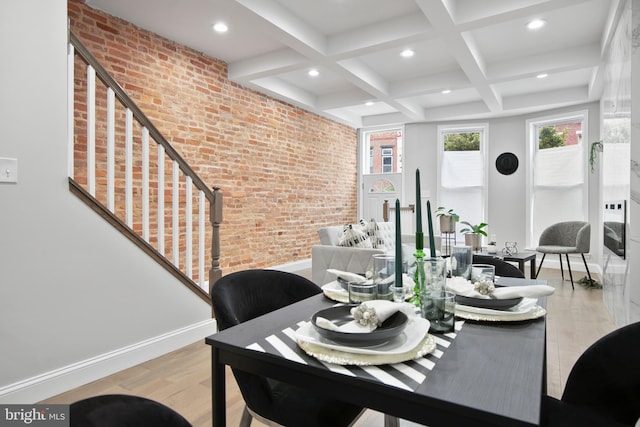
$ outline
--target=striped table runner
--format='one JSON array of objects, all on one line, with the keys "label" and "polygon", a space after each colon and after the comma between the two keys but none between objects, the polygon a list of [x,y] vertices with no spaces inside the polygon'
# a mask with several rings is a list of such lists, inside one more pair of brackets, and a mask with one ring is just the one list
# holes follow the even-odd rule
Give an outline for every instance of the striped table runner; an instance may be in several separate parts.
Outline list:
[{"label": "striped table runner", "polygon": [[245,348],[279,356],[295,362],[324,368],[340,374],[368,379],[410,391],[414,391],[425,381],[437,362],[452,343],[463,326],[464,321],[456,321],[454,332],[446,334],[431,334],[435,339],[437,347],[435,351],[419,359],[393,364],[366,366],[344,366],[320,361],[308,355],[298,347],[295,337],[295,331],[306,322],[301,322],[249,345]]}]

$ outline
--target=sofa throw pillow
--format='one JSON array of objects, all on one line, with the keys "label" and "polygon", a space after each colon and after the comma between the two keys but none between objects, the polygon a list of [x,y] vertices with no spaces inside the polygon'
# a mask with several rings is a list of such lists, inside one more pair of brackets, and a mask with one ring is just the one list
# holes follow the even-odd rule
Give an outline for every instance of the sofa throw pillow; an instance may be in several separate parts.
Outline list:
[{"label": "sofa throw pillow", "polygon": [[344,228],[344,232],[337,246],[351,247],[372,248],[372,245],[368,235],[364,232],[358,229],[351,224],[347,224]]},{"label": "sofa throw pillow", "polygon": [[382,234],[378,225],[373,217],[368,223],[362,219],[360,221],[363,231],[368,235],[371,242],[373,248],[381,249],[385,249],[385,242],[382,236]]}]

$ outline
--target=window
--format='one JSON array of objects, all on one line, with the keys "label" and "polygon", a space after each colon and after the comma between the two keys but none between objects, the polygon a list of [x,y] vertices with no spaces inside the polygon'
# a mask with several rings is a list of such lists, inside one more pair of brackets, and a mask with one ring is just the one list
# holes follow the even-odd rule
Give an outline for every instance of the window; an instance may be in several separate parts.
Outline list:
[{"label": "window", "polygon": [[384,147],[381,149],[382,155],[382,173],[392,173],[393,171],[393,148],[388,147]]},{"label": "window", "polygon": [[587,112],[582,112],[527,121],[530,161],[528,165],[529,194],[528,201],[528,247],[535,247],[543,230],[552,224],[563,221],[578,221],[587,219],[587,188],[585,152],[585,145],[583,141],[587,138],[586,118]]},{"label": "window", "polygon": [[402,133],[400,129],[371,131],[363,133],[364,153],[368,153],[363,170],[369,174],[390,173],[400,173],[402,170],[402,161],[401,157],[402,149]]},{"label": "window", "polygon": [[475,224],[482,222],[487,222],[486,191],[487,176],[486,171],[486,154],[487,125],[455,126],[438,126],[439,171],[438,176],[438,205],[456,211],[462,220]]}]

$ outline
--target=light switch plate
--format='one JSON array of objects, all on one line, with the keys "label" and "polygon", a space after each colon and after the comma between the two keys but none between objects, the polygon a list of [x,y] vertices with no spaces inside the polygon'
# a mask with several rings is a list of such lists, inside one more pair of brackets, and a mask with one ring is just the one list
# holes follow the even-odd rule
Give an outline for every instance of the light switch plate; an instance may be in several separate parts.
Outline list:
[{"label": "light switch plate", "polygon": [[17,159],[9,158],[0,158],[0,182],[13,183],[17,183],[18,179],[18,163]]}]

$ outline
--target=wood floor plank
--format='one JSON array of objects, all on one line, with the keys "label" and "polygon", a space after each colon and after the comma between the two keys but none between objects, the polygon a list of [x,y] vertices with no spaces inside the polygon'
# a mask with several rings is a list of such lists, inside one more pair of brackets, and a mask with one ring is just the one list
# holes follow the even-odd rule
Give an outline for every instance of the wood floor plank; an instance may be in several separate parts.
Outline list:
[{"label": "wood floor plank", "polygon": [[[202,340],[157,358],[45,400],[40,403],[71,403],[86,397],[103,394],[119,393],[143,396],[160,402],[179,412],[196,427],[212,427],[211,402],[211,383],[210,349]],[[557,290],[548,298],[547,331],[547,391],[549,395],[559,398],[571,368],[579,356],[588,346],[615,328],[613,321],[604,307],[601,290],[585,289],[577,283],[573,291],[569,281],[562,282],[559,271],[544,268],[539,275]],[[238,425],[244,404],[230,369],[227,368],[227,411],[228,425]],[[383,415],[377,412],[368,411],[357,421],[356,426],[383,425]],[[416,425],[402,420],[402,427]],[[304,275],[311,274],[305,270]],[[253,421],[254,426],[260,423]]]}]

